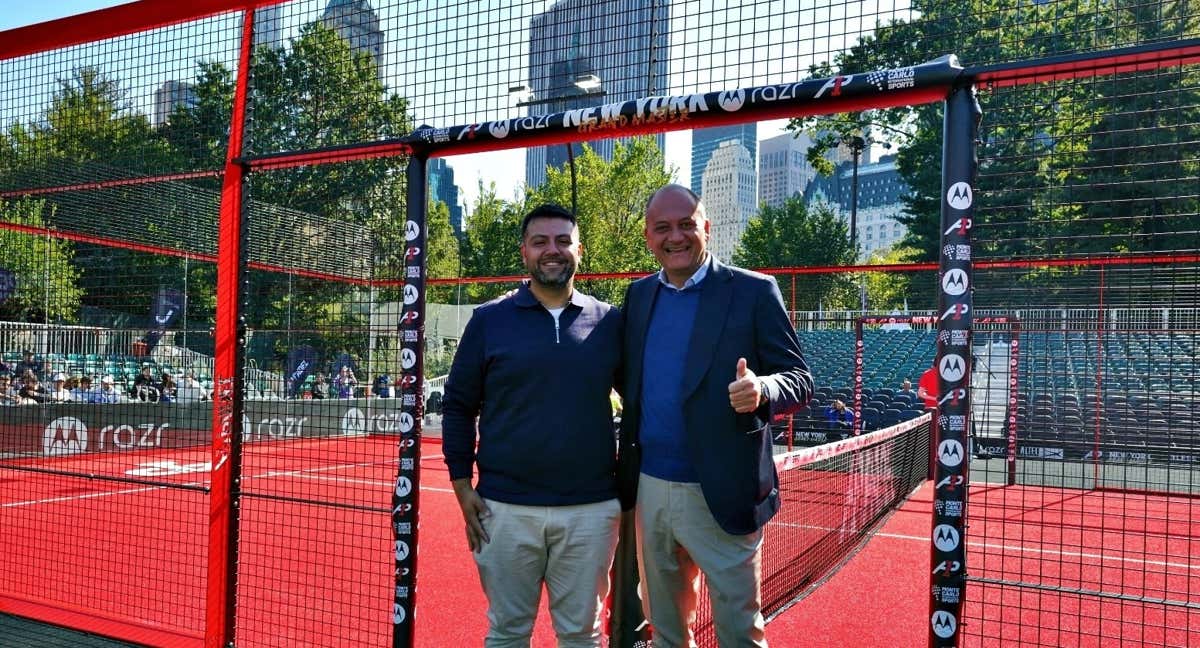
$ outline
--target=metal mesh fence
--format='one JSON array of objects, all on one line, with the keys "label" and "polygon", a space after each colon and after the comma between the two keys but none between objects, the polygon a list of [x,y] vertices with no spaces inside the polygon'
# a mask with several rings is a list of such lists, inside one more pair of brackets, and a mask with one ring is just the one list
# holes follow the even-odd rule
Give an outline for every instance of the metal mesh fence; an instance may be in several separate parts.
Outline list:
[{"label": "metal mesh fence", "polygon": [[[438,430],[436,396],[471,307],[515,287],[518,217],[539,201],[573,205],[588,248],[580,290],[617,302],[629,280],[656,266],[640,242],[640,212],[650,191],[674,177],[715,203],[742,170],[754,176],[752,198],[729,197],[713,245],[721,258],[774,273],[819,383],[815,401],[775,429],[778,445],[817,444],[842,436],[826,410],[854,387],[854,321],[894,313],[937,317],[938,259],[973,260],[973,318],[1000,313],[1022,323],[1019,346],[1008,327],[974,327],[972,506],[964,644],[1186,643],[1195,640],[1196,349],[1200,218],[1196,203],[1196,8],[1185,2],[848,2],[810,6],[791,2],[682,0],[524,1],[298,0],[257,7],[251,39],[242,41],[243,3],[207,3],[207,9],[135,7],[0,36],[0,360],[21,383],[28,368],[41,385],[0,397],[34,403],[0,409],[1,525],[12,540],[0,568],[0,609],[24,617],[157,645],[236,637],[238,645],[384,643],[392,639],[399,553],[394,501],[407,414]],[[584,128],[566,145],[538,146],[432,162],[423,250],[412,243],[406,158],[376,147],[424,125],[541,124],[550,114],[626,101],[831,77],[830,92],[858,83],[903,90],[914,65],[950,54],[977,68],[983,107],[971,248],[945,248],[940,240],[942,106],[872,109],[795,122],[794,140],[782,120],[636,138]],[[936,330],[922,325],[865,333],[866,424],[887,426],[897,397],[936,354]],[[1100,66],[1078,79],[1053,66],[1120,48],[1157,49],[1137,66]],[[419,331],[424,376],[413,378],[407,285],[424,278],[431,279]],[[244,266],[222,253],[235,233],[219,226],[233,212],[245,220]],[[244,413],[235,455],[216,420],[235,410]],[[222,502],[214,487],[236,503],[224,534],[207,524]],[[209,481],[226,457],[238,465],[237,484]],[[239,271],[245,279],[221,295],[217,275]],[[711,108],[737,111],[743,99],[731,92]],[[239,303],[245,329],[221,318]],[[234,341],[245,341],[244,363],[234,363]],[[1017,430],[1010,473],[1008,431]]]}]

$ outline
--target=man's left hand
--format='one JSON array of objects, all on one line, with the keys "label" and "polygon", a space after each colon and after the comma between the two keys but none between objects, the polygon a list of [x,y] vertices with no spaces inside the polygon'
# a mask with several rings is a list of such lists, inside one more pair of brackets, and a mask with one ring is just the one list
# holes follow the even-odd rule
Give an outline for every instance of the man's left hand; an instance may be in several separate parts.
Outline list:
[{"label": "man's left hand", "polygon": [[755,411],[759,406],[764,395],[761,391],[760,382],[755,373],[747,368],[746,358],[739,358],[737,365],[734,381],[728,385],[731,406],[737,413],[750,413]]}]

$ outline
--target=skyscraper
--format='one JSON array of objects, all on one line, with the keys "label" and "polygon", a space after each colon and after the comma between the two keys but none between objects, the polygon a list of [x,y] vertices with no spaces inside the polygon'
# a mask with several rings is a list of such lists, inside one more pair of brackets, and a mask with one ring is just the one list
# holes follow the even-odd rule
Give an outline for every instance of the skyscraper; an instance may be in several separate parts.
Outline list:
[{"label": "skyscraper", "polygon": [[757,156],[757,124],[753,122],[733,125],[692,130],[691,179],[691,188],[694,192],[701,193],[702,185],[702,177],[710,158],[722,141],[729,140],[738,140],[750,153],[751,166],[754,166]]},{"label": "skyscraper", "polygon": [[154,101],[153,124],[157,126],[161,126],[169,122],[171,113],[178,107],[182,106],[186,109],[194,108],[199,101],[193,84],[175,80],[169,80],[162,83],[160,87],[155,90]]},{"label": "skyscraper", "polygon": [[787,199],[795,195],[802,195],[816,173],[806,156],[813,143],[807,134],[802,133],[796,138],[789,132],[760,142],[759,169],[759,202],[772,207],[781,207]]},{"label": "skyscraper", "polygon": [[[905,213],[902,198],[909,190],[897,168],[896,155],[883,156],[873,164],[864,153],[864,160],[858,167],[858,196],[856,226],[860,258],[866,258],[876,251],[887,249],[902,240],[908,230],[896,219]],[[805,194],[805,202],[823,202],[834,207],[840,217],[848,224],[854,198],[853,161],[846,161],[838,164],[833,176],[817,176],[810,182]]]},{"label": "skyscraper", "polygon": [[443,158],[433,158],[427,162],[427,176],[429,180],[429,195],[431,199],[443,202],[448,206],[450,222],[457,237],[463,234],[463,210],[460,200],[460,194],[454,178],[454,170]]},{"label": "skyscraper", "polygon": [[[529,105],[529,115],[543,115],[666,93],[670,3],[653,0],[561,0],[531,20],[529,46],[529,84],[532,94]],[[565,146],[529,148],[527,152],[526,184],[535,188],[545,181],[547,166],[563,166],[567,159]],[[589,141],[590,146],[603,158],[611,161],[615,140]],[[600,87],[588,91],[579,87],[585,78]],[[665,141],[661,134],[656,137],[660,149]]]},{"label": "skyscraper", "polygon": [[363,51],[368,52],[376,62],[377,76],[382,79],[383,71],[383,59],[384,33],[381,29],[378,16],[367,0],[330,0],[321,19],[324,25],[335,31],[349,42],[352,52],[357,53]]},{"label": "skyscraper", "polygon": [[725,262],[730,262],[734,251],[749,221],[757,212],[755,169],[749,151],[739,140],[724,140],[712,153],[702,176],[702,196],[708,218],[711,222],[709,248],[716,257]]},{"label": "skyscraper", "polygon": [[253,44],[255,48],[263,46],[278,48],[282,47],[282,23],[281,16],[282,8],[279,4],[266,7],[255,9],[253,29]]}]

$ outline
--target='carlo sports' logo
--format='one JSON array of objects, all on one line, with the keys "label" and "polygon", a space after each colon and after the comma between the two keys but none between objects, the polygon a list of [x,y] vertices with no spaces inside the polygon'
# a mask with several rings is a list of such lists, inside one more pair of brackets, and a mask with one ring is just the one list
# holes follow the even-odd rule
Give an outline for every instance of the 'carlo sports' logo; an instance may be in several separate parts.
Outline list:
[{"label": "'carlo sports' logo", "polygon": [[43,438],[43,454],[47,456],[61,456],[74,454],[87,451],[88,445],[88,430],[83,421],[74,417],[60,417],[48,424],[44,431]]}]

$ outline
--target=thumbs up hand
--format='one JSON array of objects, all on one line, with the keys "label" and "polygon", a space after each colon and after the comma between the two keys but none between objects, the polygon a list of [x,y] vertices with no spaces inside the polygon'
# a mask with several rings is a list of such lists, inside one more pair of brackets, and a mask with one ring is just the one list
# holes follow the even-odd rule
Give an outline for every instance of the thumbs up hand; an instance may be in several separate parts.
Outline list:
[{"label": "thumbs up hand", "polygon": [[760,381],[754,372],[749,369],[745,358],[738,358],[734,381],[730,383],[728,387],[731,406],[739,413],[749,413],[756,410],[765,396],[762,392]]}]

